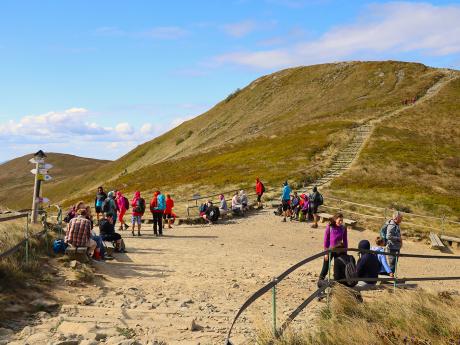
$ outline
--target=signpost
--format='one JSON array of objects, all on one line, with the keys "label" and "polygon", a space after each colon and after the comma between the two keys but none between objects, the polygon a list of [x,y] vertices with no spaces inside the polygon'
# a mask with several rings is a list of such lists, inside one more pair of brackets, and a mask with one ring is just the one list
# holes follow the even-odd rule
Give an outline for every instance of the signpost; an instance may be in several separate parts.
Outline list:
[{"label": "signpost", "polygon": [[53,178],[48,174],[48,170],[54,167],[50,164],[45,164],[46,154],[40,149],[29,162],[36,165],[34,169],[31,170],[31,172],[35,177],[34,190],[32,206],[32,222],[37,224],[38,220],[38,211],[40,203],[45,202],[49,202],[48,198],[41,197],[41,185],[42,181],[48,181]]}]

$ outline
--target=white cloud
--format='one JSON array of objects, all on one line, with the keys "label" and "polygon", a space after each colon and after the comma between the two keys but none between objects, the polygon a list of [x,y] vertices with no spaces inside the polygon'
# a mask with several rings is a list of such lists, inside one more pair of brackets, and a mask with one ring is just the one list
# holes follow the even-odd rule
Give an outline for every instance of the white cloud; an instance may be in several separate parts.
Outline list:
[{"label": "white cloud", "polygon": [[257,68],[278,68],[296,65],[309,64],[349,59],[359,59],[363,56],[380,59],[387,58],[396,58],[407,53],[422,54],[428,56],[443,56],[460,53],[460,5],[437,6],[426,3],[392,2],[393,3],[371,5],[355,23],[334,28],[315,40],[300,42],[280,49],[233,52],[216,57],[216,61],[220,63],[230,63]]},{"label": "white cloud", "polygon": [[225,31],[224,32],[233,37],[240,38],[247,35],[252,32],[256,29],[256,24],[254,21],[246,20],[248,21],[237,22],[239,23],[226,24],[221,28]]},{"label": "white cloud", "polygon": [[177,26],[166,26],[164,27],[156,27],[141,33],[142,36],[165,40],[172,39],[176,39],[181,38],[187,35],[188,31]]}]

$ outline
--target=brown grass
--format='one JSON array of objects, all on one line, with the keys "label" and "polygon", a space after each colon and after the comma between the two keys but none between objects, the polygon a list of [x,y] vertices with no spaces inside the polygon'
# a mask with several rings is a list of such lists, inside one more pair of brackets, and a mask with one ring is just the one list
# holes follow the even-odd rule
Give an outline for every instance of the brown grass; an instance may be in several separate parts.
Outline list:
[{"label": "brown grass", "polygon": [[456,344],[460,343],[460,322],[458,315],[460,300],[458,296],[453,296],[449,293],[435,294],[421,290],[410,291],[406,290],[400,290],[395,293],[389,292],[377,295],[372,299],[363,303],[358,302],[350,290],[338,285],[333,291],[330,307],[323,308],[318,318],[315,331],[289,331],[280,339],[274,340],[269,331],[262,331],[254,343],[260,345],[317,345],[321,344],[334,345],[353,345],[358,343],[365,345],[393,345],[398,344],[435,345]]}]

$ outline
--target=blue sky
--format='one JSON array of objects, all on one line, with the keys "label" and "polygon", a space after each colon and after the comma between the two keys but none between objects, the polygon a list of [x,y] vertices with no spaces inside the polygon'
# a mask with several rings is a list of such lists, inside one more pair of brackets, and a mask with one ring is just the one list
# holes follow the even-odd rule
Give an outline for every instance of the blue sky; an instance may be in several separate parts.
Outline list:
[{"label": "blue sky", "polygon": [[141,143],[208,109],[235,89],[244,86],[257,77],[286,67],[346,60],[381,60],[390,59],[421,62],[431,66],[456,68],[460,67],[460,1],[411,2],[300,0],[156,1],[79,1],[45,0],[37,1],[1,0],[0,5],[0,114],[0,162],[39,149],[99,158],[115,159]]}]

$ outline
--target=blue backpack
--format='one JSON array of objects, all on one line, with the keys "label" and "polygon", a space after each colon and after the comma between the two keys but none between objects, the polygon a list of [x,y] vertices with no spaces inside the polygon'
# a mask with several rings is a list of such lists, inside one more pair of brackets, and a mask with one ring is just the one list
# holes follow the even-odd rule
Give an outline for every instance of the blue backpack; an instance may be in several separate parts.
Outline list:
[{"label": "blue backpack", "polygon": [[58,239],[53,242],[53,251],[55,254],[64,253],[67,247],[69,245],[65,243],[64,240],[60,239]]}]

